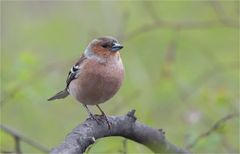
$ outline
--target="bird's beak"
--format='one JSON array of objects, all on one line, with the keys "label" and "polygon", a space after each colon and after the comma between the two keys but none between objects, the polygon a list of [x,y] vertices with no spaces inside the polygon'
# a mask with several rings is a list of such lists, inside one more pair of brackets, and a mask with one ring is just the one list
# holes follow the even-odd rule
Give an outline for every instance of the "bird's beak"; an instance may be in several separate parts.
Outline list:
[{"label": "bird's beak", "polygon": [[122,45],[118,43],[114,43],[112,47],[111,51],[116,52],[123,48],[123,46]]}]

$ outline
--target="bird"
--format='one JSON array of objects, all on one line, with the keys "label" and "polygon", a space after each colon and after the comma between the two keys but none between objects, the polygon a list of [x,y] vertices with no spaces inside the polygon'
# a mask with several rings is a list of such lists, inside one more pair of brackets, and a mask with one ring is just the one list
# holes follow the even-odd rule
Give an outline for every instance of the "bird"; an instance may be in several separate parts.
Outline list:
[{"label": "bird", "polygon": [[52,101],[57,99],[61,99],[65,98],[69,95],[73,96],[76,100],[82,104],[88,113],[91,119],[98,121],[94,114],[92,114],[88,107],[90,105],[96,105],[99,110],[106,120],[109,128],[110,128],[110,124],[104,111],[100,108],[99,104],[106,102],[110,99],[117,93],[121,86],[124,79],[125,71],[119,51],[123,48],[123,44],[122,46],[117,39],[111,36],[104,36],[92,40],[88,45],[83,53],[77,61],[72,67],[69,72],[66,81],[66,85],[64,89],[47,100]]}]

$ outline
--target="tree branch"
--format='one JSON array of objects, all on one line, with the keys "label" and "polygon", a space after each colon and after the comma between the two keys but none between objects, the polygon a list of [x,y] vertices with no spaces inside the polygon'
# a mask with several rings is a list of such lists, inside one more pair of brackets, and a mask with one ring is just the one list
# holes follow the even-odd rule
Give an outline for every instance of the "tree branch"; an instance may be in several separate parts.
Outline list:
[{"label": "tree branch", "polygon": [[229,114],[226,116],[217,121],[211,128],[197,137],[193,142],[186,146],[186,149],[190,149],[194,147],[198,142],[204,138],[209,136],[211,133],[215,131],[227,121],[231,119],[239,116],[239,113],[231,113],[233,114]]},{"label": "tree branch", "polygon": [[164,135],[164,133],[161,129],[157,130],[145,125],[140,123],[141,122],[136,121],[136,117],[134,116],[135,110],[131,110],[127,115],[121,116],[107,116],[108,120],[111,124],[111,129],[109,129],[103,116],[96,116],[96,118],[103,121],[100,125],[94,119],[88,119],[84,122],[76,127],[73,131],[69,133],[62,144],[52,150],[51,154],[62,153],[72,153],[70,154],[83,153],[88,147],[88,146],[92,144],[98,139],[110,136],[121,136],[127,138],[144,145],[156,153],[189,153],[186,150],[179,148],[172,144],[167,141]]},{"label": "tree branch", "polygon": [[15,152],[19,154],[22,153],[21,150],[20,145],[20,141],[22,141],[34,147],[42,152],[47,153],[49,153],[50,150],[48,148],[41,144],[21,134],[15,130],[5,125],[1,124],[0,125],[0,129],[1,129],[7,133],[14,137],[15,143]]}]

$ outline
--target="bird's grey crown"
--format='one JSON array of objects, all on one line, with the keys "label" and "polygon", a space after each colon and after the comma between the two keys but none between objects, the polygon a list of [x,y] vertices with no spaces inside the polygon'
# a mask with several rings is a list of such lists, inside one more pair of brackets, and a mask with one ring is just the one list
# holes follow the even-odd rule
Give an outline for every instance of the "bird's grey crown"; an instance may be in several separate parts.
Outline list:
[{"label": "bird's grey crown", "polygon": [[105,42],[117,42],[119,41],[115,38],[111,36],[105,36],[97,38],[97,40]]}]

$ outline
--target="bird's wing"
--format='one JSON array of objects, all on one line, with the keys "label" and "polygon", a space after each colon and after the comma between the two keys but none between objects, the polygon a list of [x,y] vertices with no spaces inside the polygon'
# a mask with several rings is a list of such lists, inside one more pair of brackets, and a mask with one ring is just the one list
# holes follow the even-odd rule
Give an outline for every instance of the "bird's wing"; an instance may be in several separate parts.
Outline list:
[{"label": "bird's wing", "polygon": [[62,99],[68,96],[69,95],[68,88],[69,85],[71,81],[77,78],[80,72],[81,66],[83,63],[83,61],[87,58],[83,55],[85,54],[83,54],[76,64],[73,66],[69,72],[66,82],[66,84],[67,84],[65,89],[56,94],[47,100],[50,101],[57,99]]},{"label": "bird's wing", "polygon": [[66,82],[66,87],[68,90],[68,87],[71,81],[77,78],[80,72],[81,66],[84,60],[87,59],[84,55],[85,54],[83,54],[76,64],[72,67],[68,74],[68,76]]}]

